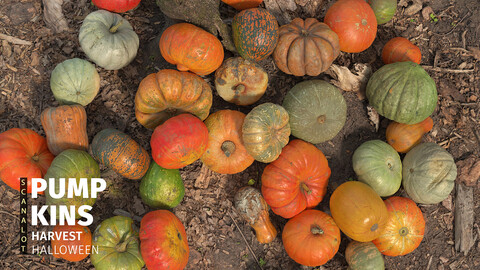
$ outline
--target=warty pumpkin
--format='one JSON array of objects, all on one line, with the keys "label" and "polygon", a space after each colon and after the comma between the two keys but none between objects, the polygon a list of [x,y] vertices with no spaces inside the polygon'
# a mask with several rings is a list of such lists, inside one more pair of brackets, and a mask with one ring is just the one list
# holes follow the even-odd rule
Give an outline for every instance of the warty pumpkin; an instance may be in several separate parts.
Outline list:
[{"label": "warty pumpkin", "polygon": [[421,52],[419,48],[415,45],[411,43],[408,39],[401,37],[395,37],[386,43],[382,50],[382,60],[384,64],[388,64],[397,62],[401,62],[410,61],[415,63],[420,64],[421,58]]},{"label": "warty pumpkin", "polygon": [[74,239],[64,240],[62,236],[58,238],[54,237],[51,241],[51,246],[54,251],[52,255],[57,258],[61,258],[73,262],[77,262],[82,260],[89,256],[90,252],[92,251],[91,247],[92,241],[92,235],[90,229],[87,227],[76,224],[74,225],[57,225],[53,228],[53,232],[57,235],[58,234],[75,235]]},{"label": "warty pumpkin", "polygon": [[397,152],[406,153],[415,146],[420,143],[422,136],[433,128],[433,121],[431,117],[427,117],[426,119],[419,123],[410,125],[406,124],[398,123],[393,121],[387,126],[386,133],[386,137],[387,141]]}]

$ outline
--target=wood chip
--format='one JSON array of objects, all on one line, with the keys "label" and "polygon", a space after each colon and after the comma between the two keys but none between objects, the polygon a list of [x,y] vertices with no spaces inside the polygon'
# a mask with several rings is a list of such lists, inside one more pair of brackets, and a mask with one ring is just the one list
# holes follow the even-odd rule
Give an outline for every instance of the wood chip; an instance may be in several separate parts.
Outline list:
[{"label": "wood chip", "polygon": [[474,210],[473,195],[473,187],[468,187],[460,183],[456,183],[456,188],[455,217],[455,250],[461,252],[466,256],[474,244],[475,240],[473,236]]},{"label": "wood chip", "polygon": [[457,182],[465,184],[467,186],[475,186],[480,179],[480,158],[479,158],[474,155],[470,155],[470,156],[463,160],[457,161],[456,163],[458,171],[458,173]]},{"label": "wood chip", "polygon": [[0,33],[0,39],[3,39],[9,42],[10,43],[18,45],[32,45],[32,42],[24,40],[11,36]]},{"label": "wood chip", "polygon": [[213,173],[206,165],[202,164],[202,166],[199,175],[196,180],[194,186],[197,188],[205,189],[208,188],[209,183],[213,174]]}]

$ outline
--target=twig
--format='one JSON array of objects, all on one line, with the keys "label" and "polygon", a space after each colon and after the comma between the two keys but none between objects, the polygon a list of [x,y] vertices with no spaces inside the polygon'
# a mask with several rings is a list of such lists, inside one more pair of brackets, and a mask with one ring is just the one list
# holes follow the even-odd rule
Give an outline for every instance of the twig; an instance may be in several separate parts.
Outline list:
[{"label": "twig", "polygon": [[15,218],[18,218],[18,216],[13,215],[13,214],[3,210],[0,210],[0,213],[6,214],[11,216]]},{"label": "twig", "polygon": [[431,266],[433,258],[433,256],[430,256],[429,262],[428,262],[426,270],[429,270]]},{"label": "twig", "polygon": [[15,264],[16,264],[22,268],[23,269],[27,270],[27,268],[26,268],[18,262],[15,262]]},{"label": "twig", "polygon": [[460,70],[456,69],[452,69],[436,67],[424,65],[422,67],[425,69],[431,70],[439,72],[454,73],[469,73],[474,72],[474,69]]},{"label": "twig", "polygon": [[237,223],[233,217],[230,213],[230,211],[227,211],[228,214],[234,223],[237,229],[240,233],[249,250],[251,254],[254,258],[260,270],[263,270],[262,266],[260,264],[258,259],[250,246],[243,233],[240,229]]},{"label": "twig", "polygon": [[3,39],[9,42],[10,43],[20,45],[32,45],[32,42],[23,40],[12,36],[7,35],[0,33],[0,39]]},{"label": "twig", "polygon": [[470,11],[468,11],[466,15],[457,23],[448,31],[444,33],[437,33],[432,31],[433,34],[436,35],[440,36],[444,36],[448,35],[453,32],[460,23],[466,18],[470,15]]}]

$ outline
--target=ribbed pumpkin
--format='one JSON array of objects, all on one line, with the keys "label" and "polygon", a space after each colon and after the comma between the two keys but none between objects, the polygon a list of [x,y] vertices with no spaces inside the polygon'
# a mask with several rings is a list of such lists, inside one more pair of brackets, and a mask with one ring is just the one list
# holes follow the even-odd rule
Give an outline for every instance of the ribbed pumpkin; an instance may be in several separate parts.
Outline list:
[{"label": "ribbed pumpkin", "polygon": [[58,155],[63,151],[69,149],[75,149],[87,151],[88,147],[88,137],[86,129],[87,123],[87,117],[85,109],[80,105],[65,105],[57,107],[51,107],[44,110],[41,115],[41,122],[46,135],[48,148],[54,155]]},{"label": "ribbed pumpkin", "polygon": [[375,16],[376,16],[377,24],[382,24],[386,23],[392,19],[396,11],[397,5],[397,0],[368,0],[368,2],[374,12]]},{"label": "ribbed pumpkin", "polygon": [[423,143],[416,146],[407,153],[403,161],[403,179],[402,184],[409,197],[418,203],[427,204],[436,204],[446,199],[453,189],[455,185],[455,181],[457,174],[457,168],[454,160],[451,154],[435,143]]},{"label": "ribbed pumpkin", "polygon": [[245,147],[247,151],[255,160],[266,163],[269,163],[277,159],[281,152],[283,147],[288,143],[290,134],[289,116],[286,110],[279,105],[271,103],[265,103],[255,107],[247,114],[242,127],[242,136]]},{"label": "ribbed pumpkin", "polygon": [[92,3],[96,6],[101,9],[104,9],[113,12],[121,13],[126,12],[133,9],[137,7],[141,1],[142,0],[92,0]]},{"label": "ribbed pumpkin", "polygon": [[221,67],[215,72],[215,86],[218,93],[225,101],[239,105],[250,105],[258,101],[264,94],[268,85],[268,75],[261,66],[253,62],[246,60],[241,57],[232,57],[225,60]]},{"label": "ribbed pumpkin", "polygon": [[203,79],[196,75],[188,72],[179,72],[174,70],[164,69],[155,74],[151,74],[144,78],[141,82],[135,97],[135,114],[138,121],[147,128],[153,129],[164,122],[171,117],[187,112],[195,115],[202,120],[206,119],[212,105],[212,91],[209,85]]},{"label": "ribbed pumpkin", "polygon": [[302,81],[296,85],[289,91],[285,97],[282,105],[288,113],[290,118],[289,122],[290,124],[292,135],[296,137],[314,144],[320,143],[334,138],[343,127],[346,121],[347,107],[346,102],[338,88],[322,80]]},{"label": "ribbed pumpkin", "polygon": [[264,0],[222,0],[224,3],[233,7],[238,10],[242,10],[246,9],[255,8],[259,6],[263,1]]},{"label": "ribbed pumpkin", "polygon": [[387,141],[397,152],[406,153],[415,146],[420,143],[423,135],[428,132],[433,128],[433,121],[431,117],[427,117],[426,119],[419,123],[410,125],[406,124],[398,123],[393,121],[387,126],[386,133],[386,137]]},{"label": "ribbed pumpkin", "polygon": [[437,102],[437,92],[435,82],[422,67],[415,63],[409,61],[405,62],[400,62],[384,65],[371,76],[368,82],[366,90],[366,95],[371,106],[381,115],[389,119],[400,123],[411,124],[419,123],[432,114],[435,109]]},{"label": "ribbed pumpkin", "polygon": [[192,24],[186,23],[179,23],[169,27],[163,32],[159,43],[160,51],[165,60],[170,63],[176,65],[178,70],[183,71],[190,71],[199,75],[207,75],[213,72],[222,64],[224,56],[223,46],[219,40],[212,34]]},{"label": "ribbed pumpkin", "polygon": [[[55,235],[53,239],[51,239],[51,247],[53,250],[52,255],[57,258],[61,258],[73,262],[77,262],[82,260],[86,258],[92,250],[91,248],[92,240],[92,235],[90,229],[87,227],[76,224],[74,225],[56,225],[53,230],[53,232]],[[69,240],[64,240],[63,234],[70,238]],[[68,236],[74,235],[74,240]],[[58,238],[57,235],[61,235]]]},{"label": "ribbed pumpkin", "polygon": [[274,51],[273,56],[276,65],[279,69],[288,74],[292,74],[295,76],[302,76],[307,75],[312,76],[316,76],[328,69],[332,62],[336,59],[340,52],[339,39],[336,33],[330,29],[330,27],[314,18],[307,18],[305,21],[300,18],[295,18],[291,23],[280,27],[279,34],[279,41]]},{"label": "ribbed pumpkin", "polygon": [[110,168],[122,176],[129,179],[139,179],[144,176],[149,167],[150,159],[148,152],[128,135],[115,129],[104,129],[95,135],[91,147],[92,153],[95,158],[96,159],[107,167]]},{"label": "ribbed pumpkin", "polygon": [[301,140],[292,140],[288,145],[284,147],[279,157],[265,168],[261,178],[262,186],[262,193],[267,203],[271,206],[274,213],[285,218],[291,218],[307,208],[312,208],[318,205],[321,201],[326,193],[328,182],[331,172],[326,158],[320,150],[311,144]]},{"label": "ribbed pumpkin", "polygon": [[382,255],[377,248],[372,242],[363,242],[351,241],[347,246],[345,253],[345,258],[349,266],[349,270],[385,270],[384,260]]},{"label": "ribbed pumpkin", "polygon": [[79,104],[85,106],[92,102],[96,95],[97,95],[100,88],[100,77],[93,64],[85,60],[77,58],[69,59],[57,65],[52,72],[50,80],[50,86],[56,100],[61,104]]},{"label": "ribbed pumpkin", "polygon": [[382,60],[385,64],[389,64],[397,62],[401,62],[410,61],[420,64],[421,60],[421,52],[419,48],[415,45],[411,43],[408,39],[401,37],[395,37],[387,42],[383,48],[382,53]]},{"label": "ribbed pumpkin", "polygon": [[235,15],[232,22],[233,40],[238,53],[245,59],[256,62],[267,58],[271,54],[272,54],[277,44],[279,33],[279,28],[275,17],[266,10],[262,8],[253,8],[244,10]]}]

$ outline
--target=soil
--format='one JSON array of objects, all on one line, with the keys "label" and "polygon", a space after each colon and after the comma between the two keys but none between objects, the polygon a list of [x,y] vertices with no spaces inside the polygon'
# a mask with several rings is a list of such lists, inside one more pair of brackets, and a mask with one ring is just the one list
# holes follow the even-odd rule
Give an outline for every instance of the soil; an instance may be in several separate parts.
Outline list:
[{"label": "soil", "polygon": [[[394,20],[379,26],[376,40],[370,48],[359,54],[342,53],[334,63],[352,69],[354,63],[369,63],[374,71],[383,65],[380,56],[383,45],[394,36],[403,36],[413,41],[422,50],[422,64],[436,82],[439,94],[438,105],[432,116],[435,124],[433,129],[423,140],[437,143],[449,151],[457,162],[472,157],[477,159],[480,155],[480,50],[480,2],[468,0],[421,0],[413,1],[400,0]],[[198,161],[180,170],[186,190],[183,202],[172,210],[185,225],[190,249],[190,257],[187,269],[258,269],[257,262],[248,249],[249,245],[263,269],[313,269],[296,264],[285,252],[281,240],[282,229],[287,220],[270,213],[272,222],[280,234],[271,244],[259,244],[251,227],[235,213],[232,203],[236,191],[253,179],[255,187],[260,188],[260,177],[265,164],[256,162],[245,171],[235,175],[222,175],[210,171]],[[49,88],[50,75],[55,66],[64,60],[76,57],[86,59],[78,43],[78,31],[85,16],[96,9],[88,0],[64,1],[63,9],[71,31],[55,34],[44,24],[42,0],[4,0],[0,8],[0,32],[32,43],[32,45],[19,45],[0,40],[0,132],[16,127],[29,128],[45,136],[40,120],[40,114],[45,107],[58,106]],[[153,0],[144,0],[137,9],[123,15],[132,25],[139,36],[141,45],[137,57],[129,66],[117,71],[107,71],[97,66],[101,79],[101,92],[87,108],[89,140],[103,128],[112,127],[127,133],[150,152],[149,140],[152,133],[137,122],[134,113],[134,97],[140,81],[148,74],[164,68],[176,68],[163,60],[158,49],[158,38],[164,28],[175,22],[164,17]],[[425,239],[415,251],[405,256],[385,257],[386,269],[480,269],[480,244],[478,240],[467,254],[456,252],[454,246],[454,213],[455,191],[443,203],[432,205],[419,205],[426,220]],[[348,105],[347,121],[343,129],[333,140],[316,145],[327,156],[332,172],[326,196],[317,208],[328,213],[329,194],[340,184],[349,179],[355,179],[351,161],[352,153],[362,142],[372,139],[385,139],[385,130],[389,120],[381,118],[378,132],[367,116],[367,101],[358,99],[355,93],[343,92]],[[73,263],[44,254],[21,254],[18,247],[19,235],[19,193],[0,183],[0,269],[94,269],[89,258]],[[104,166],[101,174],[108,182],[108,189],[101,194],[92,211],[94,221],[90,228],[92,232],[101,221],[114,215],[114,209],[121,209],[139,218],[152,209],[141,202],[138,192],[140,181],[126,180]],[[271,57],[259,63],[268,71],[270,82],[266,94],[254,105],[241,107],[225,102],[215,93],[211,112],[223,109],[234,109],[247,113],[256,105],[266,102],[281,103],[287,91],[298,82],[313,77],[294,77],[277,70]],[[343,233],[339,251],[329,263],[314,269],[347,269],[347,264],[343,254],[349,241]],[[474,236],[476,240],[480,233],[480,200],[474,200]],[[421,10],[411,13],[406,10],[416,3],[431,8],[435,16],[422,16]],[[226,21],[230,21],[235,11],[222,3],[221,14]],[[321,20],[327,9],[334,1],[329,0],[316,16]],[[51,231],[52,227],[30,227],[29,231]],[[44,198],[30,199],[29,204],[44,204]],[[479,185],[474,188],[474,198],[480,198]],[[29,246],[40,245],[50,243],[29,241]],[[330,76],[322,74],[316,78],[330,81]],[[213,88],[213,74],[205,77]],[[408,196],[402,189],[396,195]],[[307,17],[301,10],[296,16]],[[225,57],[234,56],[229,51]]]}]

